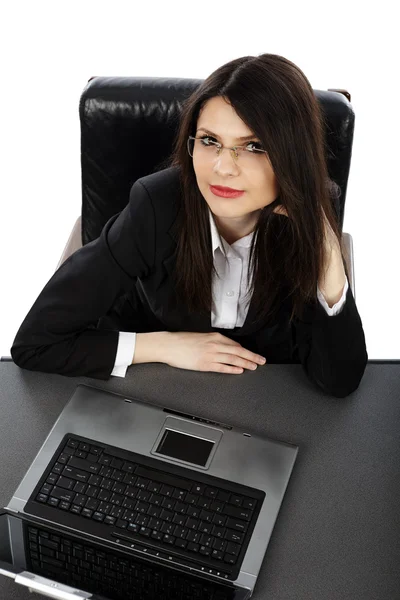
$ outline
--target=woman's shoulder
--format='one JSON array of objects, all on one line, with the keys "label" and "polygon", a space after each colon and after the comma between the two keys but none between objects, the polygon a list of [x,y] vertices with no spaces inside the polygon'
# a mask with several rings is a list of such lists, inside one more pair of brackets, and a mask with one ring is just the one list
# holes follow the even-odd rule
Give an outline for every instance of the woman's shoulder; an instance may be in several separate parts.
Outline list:
[{"label": "woman's shoulder", "polygon": [[149,208],[146,203],[151,201],[155,220],[157,224],[157,231],[159,236],[163,230],[168,231],[176,221],[181,203],[180,167],[169,167],[159,171],[140,178],[131,186],[130,199],[131,206],[139,207],[140,212],[145,209],[147,215]]},{"label": "woman's shoulder", "polygon": [[161,196],[165,197],[166,194],[174,197],[180,194],[181,187],[180,186],[180,167],[173,166],[158,171],[142,177],[137,180],[139,182],[143,185],[151,197],[152,199]]}]

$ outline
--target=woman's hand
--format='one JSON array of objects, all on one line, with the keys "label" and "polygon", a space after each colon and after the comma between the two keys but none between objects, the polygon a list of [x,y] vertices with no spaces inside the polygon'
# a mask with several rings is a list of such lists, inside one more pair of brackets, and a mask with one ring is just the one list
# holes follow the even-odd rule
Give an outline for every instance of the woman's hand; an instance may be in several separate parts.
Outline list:
[{"label": "woman's hand", "polygon": [[205,333],[193,332],[168,332],[163,350],[164,362],[171,366],[190,370],[207,371],[238,374],[243,372],[244,368],[254,370],[258,365],[265,364],[263,357],[244,348],[237,342],[216,332]]}]

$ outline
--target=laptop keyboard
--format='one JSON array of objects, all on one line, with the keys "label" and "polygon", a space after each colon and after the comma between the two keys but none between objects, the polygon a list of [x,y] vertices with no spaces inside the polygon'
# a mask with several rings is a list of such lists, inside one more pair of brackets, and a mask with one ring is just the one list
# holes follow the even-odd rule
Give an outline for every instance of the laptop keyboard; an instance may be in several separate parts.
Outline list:
[{"label": "laptop keyboard", "polygon": [[37,527],[27,525],[28,537],[27,542],[29,565],[33,572],[76,588],[98,594],[114,600],[140,600],[157,598],[157,600],[189,600],[197,598],[203,600],[229,600],[234,598],[234,590],[195,577],[189,578],[170,569],[159,568],[123,555],[107,552],[88,543],[57,533],[57,535]]},{"label": "laptop keyboard", "polygon": [[[127,451],[107,446],[102,447],[69,435],[51,463],[51,470],[31,500],[80,516],[84,520],[92,520],[112,529],[112,536],[136,542],[158,549],[170,555],[188,558],[193,568],[193,562],[208,566],[203,571],[229,579],[234,570],[237,574],[261,506],[260,495],[264,493],[254,489],[259,498],[233,492],[213,484],[216,479],[206,474],[201,474],[200,481],[174,474],[165,464],[165,471],[152,468],[148,465],[160,463],[155,460]],[[191,473],[186,469],[179,468],[179,472]],[[147,459],[139,463],[140,458]]]}]

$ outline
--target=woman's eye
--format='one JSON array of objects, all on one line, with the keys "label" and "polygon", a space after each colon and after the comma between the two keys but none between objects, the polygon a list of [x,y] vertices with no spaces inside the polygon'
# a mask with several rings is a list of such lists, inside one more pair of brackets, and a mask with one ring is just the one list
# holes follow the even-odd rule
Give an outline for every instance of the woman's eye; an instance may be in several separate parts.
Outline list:
[{"label": "woman's eye", "polygon": [[249,142],[246,146],[246,147],[251,146],[258,147],[256,148],[251,149],[252,152],[255,149],[262,149],[262,147],[260,143],[258,142]]},{"label": "woman's eye", "polygon": [[[205,135],[207,136],[203,136],[200,138],[202,143],[205,145],[210,145],[209,140],[213,140],[216,141],[215,138]],[[208,143],[204,142],[204,140],[208,140]]]}]

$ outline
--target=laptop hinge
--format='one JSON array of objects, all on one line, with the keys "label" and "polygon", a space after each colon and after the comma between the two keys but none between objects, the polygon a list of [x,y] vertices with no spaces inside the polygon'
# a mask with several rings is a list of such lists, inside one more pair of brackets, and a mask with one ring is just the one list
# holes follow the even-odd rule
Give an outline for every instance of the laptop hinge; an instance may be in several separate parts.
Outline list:
[{"label": "laptop hinge", "polygon": [[25,571],[15,576],[15,582],[26,587],[28,587],[30,592],[35,592],[54,599],[61,600],[70,600],[87,599],[92,597],[92,594],[78,590],[62,584],[56,583],[49,579]]}]

